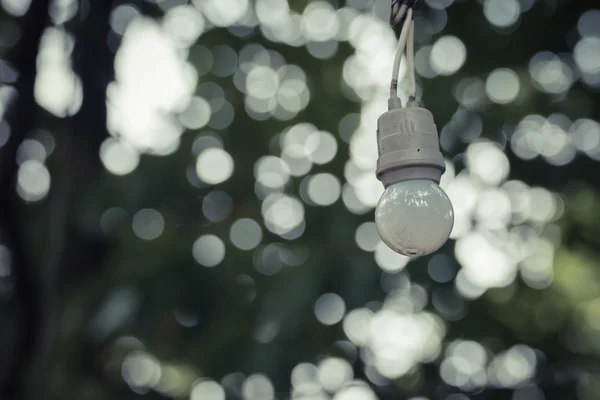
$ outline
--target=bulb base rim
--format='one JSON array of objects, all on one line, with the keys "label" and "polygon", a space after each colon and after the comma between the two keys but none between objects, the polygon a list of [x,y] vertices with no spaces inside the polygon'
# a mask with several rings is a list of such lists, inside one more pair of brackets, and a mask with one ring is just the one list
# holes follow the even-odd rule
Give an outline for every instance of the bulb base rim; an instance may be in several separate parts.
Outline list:
[{"label": "bulb base rim", "polygon": [[439,166],[423,165],[412,165],[409,167],[402,167],[392,168],[386,167],[385,169],[376,171],[376,176],[382,183],[385,188],[399,182],[411,180],[429,180],[439,184],[445,169],[440,169]]}]

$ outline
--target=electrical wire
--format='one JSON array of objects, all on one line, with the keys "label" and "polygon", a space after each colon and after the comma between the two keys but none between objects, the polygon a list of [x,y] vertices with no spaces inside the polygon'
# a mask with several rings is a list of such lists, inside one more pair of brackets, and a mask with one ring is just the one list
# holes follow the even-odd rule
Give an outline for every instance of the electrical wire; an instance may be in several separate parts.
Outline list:
[{"label": "electrical wire", "polygon": [[[408,80],[408,101],[415,101],[417,88],[416,81],[415,64],[413,7],[417,0],[407,3],[402,0],[392,0],[392,13],[390,22],[394,28],[396,22],[403,22],[400,36],[395,53],[390,90],[390,99],[389,101],[390,107],[401,107],[397,92],[399,76],[399,70],[402,57],[406,49],[406,72]],[[398,7],[400,1],[404,2]]]},{"label": "electrical wire", "polygon": [[394,28],[399,25],[403,23],[408,6],[399,0],[392,0],[390,16],[390,25]]},{"label": "electrical wire", "polygon": [[407,55],[407,71],[409,82],[409,89],[408,91],[409,101],[414,101],[416,98],[416,79],[415,72],[414,49],[414,21],[411,21],[407,41],[407,47],[406,51]]},{"label": "electrical wire", "polygon": [[390,99],[394,99],[398,97],[397,94],[397,90],[399,75],[399,69],[402,56],[404,52],[407,41],[412,23],[413,12],[412,8],[408,8],[407,13],[397,46],[394,61],[392,73],[392,77],[390,89]]}]

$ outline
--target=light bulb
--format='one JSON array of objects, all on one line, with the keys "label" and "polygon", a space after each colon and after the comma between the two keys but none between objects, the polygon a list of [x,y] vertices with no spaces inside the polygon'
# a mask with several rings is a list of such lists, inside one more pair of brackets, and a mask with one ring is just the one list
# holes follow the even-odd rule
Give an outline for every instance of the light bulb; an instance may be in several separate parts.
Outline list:
[{"label": "light bulb", "polygon": [[400,181],[388,186],[380,199],[375,211],[375,221],[381,238],[387,246],[396,252],[411,257],[417,257],[433,253],[441,247],[448,239],[453,227],[454,219],[453,207],[446,193],[433,180],[419,179]]},{"label": "light bulb", "polygon": [[411,257],[416,257],[430,254],[439,249],[448,239],[453,227],[454,215],[452,205],[447,195],[438,185],[446,168],[443,156],[440,151],[437,130],[432,113],[426,109],[417,106],[416,101],[411,101],[402,109],[399,99],[390,98],[388,111],[382,114],[378,120],[377,136],[379,157],[377,161],[376,175],[386,188],[376,208],[375,219],[380,236],[387,246],[396,252]]}]

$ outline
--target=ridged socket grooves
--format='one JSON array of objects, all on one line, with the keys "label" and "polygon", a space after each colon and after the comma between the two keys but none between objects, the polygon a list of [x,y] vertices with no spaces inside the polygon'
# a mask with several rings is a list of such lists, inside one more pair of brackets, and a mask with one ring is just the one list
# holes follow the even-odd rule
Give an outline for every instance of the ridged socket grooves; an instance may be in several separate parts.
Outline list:
[{"label": "ridged socket grooves", "polygon": [[382,114],[378,120],[378,128],[377,133],[378,145],[377,178],[387,187],[392,184],[405,180],[424,179],[440,182],[441,175],[445,172],[445,166],[443,156],[439,148],[439,139],[436,126],[431,112],[424,108],[407,106],[409,107],[393,109]]}]

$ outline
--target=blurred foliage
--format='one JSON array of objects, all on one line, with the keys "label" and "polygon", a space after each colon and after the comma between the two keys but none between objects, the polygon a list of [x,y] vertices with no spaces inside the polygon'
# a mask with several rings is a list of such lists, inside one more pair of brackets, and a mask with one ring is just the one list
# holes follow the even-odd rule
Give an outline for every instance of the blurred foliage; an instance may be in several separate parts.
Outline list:
[{"label": "blurred foliage", "polygon": [[[386,24],[390,1],[288,1],[230,0],[79,1],[27,2],[3,0],[0,18],[0,156],[5,164],[16,161],[14,180],[0,180],[3,198],[18,197],[18,205],[2,200],[0,272],[3,371],[18,370],[19,386],[32,398],[90,399],[183,398],[198,400],[242,399],[499,399],[599,399],[600,325],[599,197],[600,119],[596,106],[600,84],[600,12],[589,3],[561,0],[422,0],[416,10],[417,69],[421,102],[435,115],[448,168],[443,184],[457,211],[457,227],[450,241],[435,255],[408,261],[385,250],[374,229],[372,209],[381,189],[372,172],[375,120],[384,109],[395,36]],[[38,55],[34,16],[48,24]],[[24,293],[18,281],[32,275],[35,291]],[[31,339],[32,356],[15,345],[19,337]],[[21,228],[18,239],[9,228],[11,220]],[[27,251],[15,258],[17,238]],[[37,76],[26,68],[37,56]],[[333,28],[333,37],[318,40]]]}]

